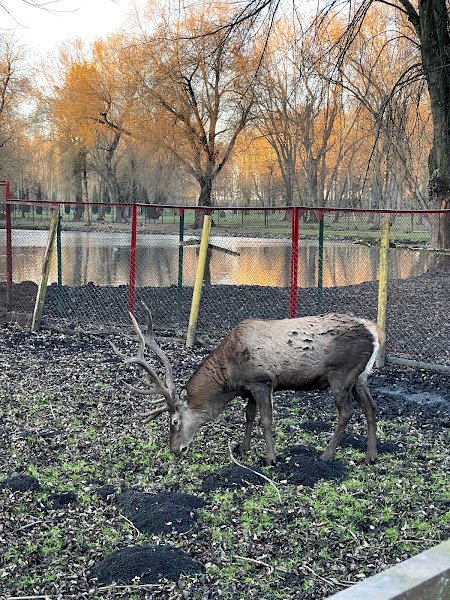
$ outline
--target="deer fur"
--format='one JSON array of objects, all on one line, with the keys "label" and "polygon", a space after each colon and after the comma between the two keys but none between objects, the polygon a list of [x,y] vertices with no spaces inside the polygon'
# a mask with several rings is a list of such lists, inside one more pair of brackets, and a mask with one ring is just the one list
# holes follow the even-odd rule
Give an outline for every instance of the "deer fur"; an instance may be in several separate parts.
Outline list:
[{"label": "deer fur", "polygon": [[[146,390],[126,384],[135,393],[159,396],[150,402],[153,407],[145,416],[150,420],[169,410],[170,415],[170,448],[178,456],[187,452],[195,434],[204,423],[216,419],[231,400],[238,395],[247,400],[245,437],[239,447],[241,453],[249,450],[254,421],[259,410],[266,443],[266,465],[273,465],[276,461],[273,442],[273,392],[280,390],[309,390],[331,388],[338,415],[338,421],[332,437],[321,458],[325,460],[333,459],[344,430],[354,411],[352,397],[362,407],[367,423],[368,435],[366,463],[376,460],[376,406],[367,386],[367,378],[373,368],[378,352],[384,341],[384,332],[371,321],[342,314],[330,314],[283,320],[246,320],[237,325],[202,363],[178,395],[176,389],[169,360],[154,338],[152,317],[149,308],[144,304],[147,315],[147,333],[143,335],[134,316],[129,313],[139,340],[139,348],[135,356],[126,357],[112,344],[114,351],[127,364],[136,364],[142,367],[152,382]],[[166,369],[162,379],[143,356],[146,347],[156,354]]]},{"label": "deer fur", "polygon": [[367,386],[367,378],[372,369],[378,352],[384,341],[384,334],[380,328],[370,321],[342,314],[327,314],[293,319],[275,320],[245,320],[235,327],[222,342],[200,365],[181,392],[179,398],[169,410],[171,414],[170,433],[170,448],[178,456],[187,451],[197,430],[206,422],[216,419],[228,403],[237,395],[247,400],[245,437],[238,450],[245,452],[249,449],[252,430],[258,408],[266,443],[266,465],[273,465],[276,461],[273,443],[273,392],[280,390],[307,390],[331,388],[338,415],[338,421],[333,436],[321,457],[324,461],[333,459],[344,430],[354,411],[352,396],[359,403],[366,417],[368,432],[366,463],[376,460],[376,406]]}]

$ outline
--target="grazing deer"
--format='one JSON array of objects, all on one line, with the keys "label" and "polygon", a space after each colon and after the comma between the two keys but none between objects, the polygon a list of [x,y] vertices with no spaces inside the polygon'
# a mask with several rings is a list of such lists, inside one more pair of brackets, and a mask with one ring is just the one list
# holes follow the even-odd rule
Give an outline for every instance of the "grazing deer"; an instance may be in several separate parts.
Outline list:
[{"label": "grazing deer", "polygon": [[[258,408],[266,443],[266,465],[274,465],[276,461],[273,444],[272,403],[273,392],[279,390],[307,390],[331,388],[338,414],[338,422],[332,438],[321,457],[324,461],[333,459],[344,430],[354,411],[352,397],[359,403],[366,417],[368,432],[366,464],[376,460],[376,406],[366,384],[380,347],[384,341],[384,333],[377,325],[367,320],[341,314],[331,314],[279,320],[245,320],[236,326],[201,364],[181,391],[177,394],[168,357],[155,341],[150,309],[144,304],[147,315],[147,333],[143,335],[134,316],[130,316],[139,339],[139,349],[135,357],[126,357],[112,344],[114,351],[125,363],[140,365],[154,383],[145,391],[126,384],[134,393],[163,396],[152,401],[153,409],[145,415],[148,421],[168,410],[170,414],[170,448],[178,456],[186,453],[195,434],[201,425],[218,417],[228,403],[237,395],[247,400],[245,437],[238,449],[241,453],[249,450],[252,430]],[[161,379],[144,357],[144,351],[146,346],[158,356],[165,368],[165,376]]]}]

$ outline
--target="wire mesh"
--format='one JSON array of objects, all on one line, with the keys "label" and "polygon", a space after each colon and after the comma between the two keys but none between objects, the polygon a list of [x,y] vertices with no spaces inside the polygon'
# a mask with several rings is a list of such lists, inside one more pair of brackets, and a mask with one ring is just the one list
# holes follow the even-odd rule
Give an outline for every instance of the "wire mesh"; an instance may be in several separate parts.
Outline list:
[{"label": "wire mesh", "polygon": [[[381,222],[391,221],[387,318],[387,352],[395,356],[432,363],[449,364],[449,327],[445,316],[449,311],[448,275],[432,269],[436,255],[433,249],[438,216],[434,213],[377,213],[366,211],[312,210],[300,209],[298,243],[292,236],[292,209],[214,209],[210,212],[213,220],[197,330],[219,338],[244,318],[287,318],[292,301],[297,316],[327,312],[345,312],[376,321],[378,305],[378,281]],[[42,325],[49,327],[80,328],[87,331],[129,328],[128,309],[132,309],[140,320],[144,317],[140,301],[145,301],[152,311],[156,329],[186,332],[198,259],[202,214],[194,208],[139,205],[137,209],[136,248],[132,249],[132,208],[126,205],[118,206],[65,204],[60,207],[61,221],[58,250],[54,253]],[[13,292],[12,310],[20,311],[25,303],[17,286],[24,285],[29,297],[39,282],[51,214],[51,209],[24,202],[12,205]],[[5,281],[5,230],[1,228],[0,281]],[[296,248],[298,252],[297,282],[294,291],[292,255]],[[135,280],[135,293],[130,294],[130,282]]]},{"label": "wire mesh", "polygon": [[6,182],[0,182],[0,249],[0,281],[5,283],[6,279]]}]

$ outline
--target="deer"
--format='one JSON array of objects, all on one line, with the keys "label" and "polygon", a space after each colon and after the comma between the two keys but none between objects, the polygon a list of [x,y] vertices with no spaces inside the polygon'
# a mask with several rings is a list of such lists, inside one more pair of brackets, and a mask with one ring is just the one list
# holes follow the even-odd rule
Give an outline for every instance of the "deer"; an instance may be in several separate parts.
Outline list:
[{"label": "deer", "polygon": [[[266,444],[265,462],[268,467],[276,464],[273,436],[273,393],[282,390],[304,391],[330,388],[337,411],[337,424],[330,440],[320,458],[325,461],[333,460],[344,431],[354,412],[353,398],[361,407],[367,423],[367,449],[365,461],[368,465],[376,460],[376,404],[367,386],[367,379],[385,339],[384,331],[370,320],[336,313],[277,320],[247,319],[235,326],[222,341],[201,363],[185,385],[178,392],[174,383],[172,367],[166,354],[155,340],[152,316],[148,307],[143,303],[147,318],[146,333],[142,332],[134,315],[129,313],[139,344],[136,356],[126,356],[111,342],[111,346],[118,357],[126,363],[140,366],[149,377],[151,383],[144,389],[124,382],[133,393],[159,397],[150,400],[151,410],[142,415],[147,423],[165,412],[170,413],[170,449],[178,457],[186,454],[196,433],[202,425],[217,419],[231,400],[238,396],[247,401],[244,439],[236,449],[241,455],[250,449],[252,432],[258,410]],[[164,374],[161,378],[144,356],[146,348],[153,352],[162,363]]]}]

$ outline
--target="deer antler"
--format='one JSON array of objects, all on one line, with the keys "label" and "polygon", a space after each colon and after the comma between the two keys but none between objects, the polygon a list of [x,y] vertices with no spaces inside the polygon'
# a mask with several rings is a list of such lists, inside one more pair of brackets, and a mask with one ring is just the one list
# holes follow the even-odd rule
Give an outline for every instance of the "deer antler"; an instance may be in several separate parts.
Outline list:
[{"label": "deer antler", "polygon": [[[173,407],[175,400],[175,388],[171,364],[167,356],[157,343],[154,336],[153,327],[153,322],[150,310],[144,302],[142,302],[147,315],[147,330],[145,336],[142,332],[133,314],[129,312],[130,317],[134,328],[138,336],[139,344],[137,355],[129,357],[119,351],[117,347],[111,341],[110,343],[115,353],[127,364],[136,364],[143,368],[150,378],[153,384],[146,389],[137,388],[124,381],[125,385],[134,393],[142,395],[161,395],[164,399],[156,399],[149,402],[156,407],[140,416],[146,417],[145,422],[152,420],[159,415]],[[161,361],[165,369],[165,374],[162,380],[153,368],[145,359],[144,354],[146,346],[156,354]]]}]

